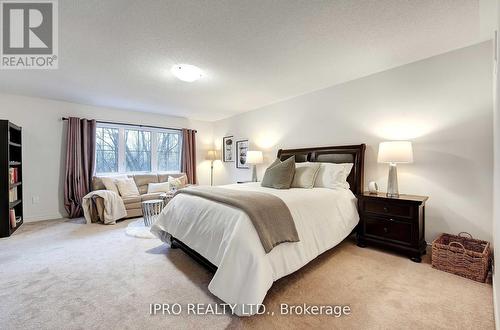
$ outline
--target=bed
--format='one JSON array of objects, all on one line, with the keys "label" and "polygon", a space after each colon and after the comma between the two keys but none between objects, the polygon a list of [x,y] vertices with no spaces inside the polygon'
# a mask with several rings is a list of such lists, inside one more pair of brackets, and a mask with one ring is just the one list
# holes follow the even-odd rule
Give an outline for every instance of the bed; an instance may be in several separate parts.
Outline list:
[{"label": "bed", "polygon": [[283,243],[273,248],[269,253],[265,253],[254,226],[245,212],[239,209],[196,196],[179,194],[167,205],[151,229],[154,234],[173,247],[179,247],[215,273],[208,287],[209,291],[228,304],[234,305],[234,313],[240,316],[254,315],[262,303],[273,282],[299,269],[322,253],[336,246],[354,231],[359,221],[356,194],[361,193],[363,186],[364,156],[365,144],[357,145],[278,150],[278,158],[284,160],[290,157],[295,157],[296,162],[354,163],[347,180],[351,189],[339,189],[317,188],[308,189],[294,188],[284,190],[261,187],[259,183],[236,184],[223,186],[228,189],[269,193],[283,200],[289,209],[301,241]]}]

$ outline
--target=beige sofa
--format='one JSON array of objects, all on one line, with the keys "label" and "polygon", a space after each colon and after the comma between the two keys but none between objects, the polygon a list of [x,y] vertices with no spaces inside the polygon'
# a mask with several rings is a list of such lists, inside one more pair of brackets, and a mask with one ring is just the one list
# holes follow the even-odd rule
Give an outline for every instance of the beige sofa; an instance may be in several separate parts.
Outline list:
[{"label": "beige sofa", "polygon": [[[154,199],[158,199],[161,193],[147,193],[149,183],[167,182],[169,176],[178,177],[185,175],[183,173],[173,174],[153,174],[144,174],[128,175],[128,177],[133,178],[141,196],[126,198],[123,199],[127,213],[127,218],[138,217],[142,216],[141,202],[144,201]],[[98,176],[94,176],[92,182],[92,190],[104,190],[106,189],[100,177]],[[97,214],[102,214],[103,207],[103,200],[98,199],[94,200]]]}]

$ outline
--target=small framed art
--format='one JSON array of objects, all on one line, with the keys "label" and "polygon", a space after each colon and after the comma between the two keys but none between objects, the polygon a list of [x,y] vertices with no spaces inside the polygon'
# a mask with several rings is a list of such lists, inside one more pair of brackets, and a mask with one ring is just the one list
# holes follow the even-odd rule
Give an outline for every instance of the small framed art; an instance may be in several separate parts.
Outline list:
[{"label": "small framed art", "polygon": [[226,162],[233,162],[235,161],[234,156],[234,151],[235,145],[234,141],[233,136],[225,136],[227,137],[223,137],[223,147],[222,145],[223,153],[223,161]]},{"label": "small framed art", "polygon": [[239,168],[243,169],[247,169],[250,167],[247,163],[247,154],[249,145],[249,141],[247,140],[241,140],[236,142],[236,167]]}]

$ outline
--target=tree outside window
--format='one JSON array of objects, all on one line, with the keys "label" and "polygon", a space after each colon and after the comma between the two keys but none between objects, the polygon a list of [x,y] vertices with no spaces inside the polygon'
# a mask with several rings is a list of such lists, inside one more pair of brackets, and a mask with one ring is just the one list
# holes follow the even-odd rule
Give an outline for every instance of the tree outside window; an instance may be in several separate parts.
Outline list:
[{"label": "tree outside window", "polygon": [[158,155],[157,159],[158,163],[158,171],[169,171],[171,170],[180,171],[180,154],[181,148],[180,144],[181,136],[179,133],[157,133],[158,143]]},{"label": "tree outside window", "polygon": [[147,131],[139,130],[130,130],[126,129],[125,132],[125,149],[126,171],[129,172],[147,172],[151,171],[151,132]]},{"label": "tree outside window", "polygon": [[179,130],[152,128],[134,127],[122,125],[106,124],[98,124],[96,131],[96,172],[100,174],[146,172],[167,172],[176,173],[180,172],[181,168],[182,135]]},{"label": "tree outside window", "polygon": [[115,128],[96,127],[96,173],[118,172],[118,150],[119,130]]}]

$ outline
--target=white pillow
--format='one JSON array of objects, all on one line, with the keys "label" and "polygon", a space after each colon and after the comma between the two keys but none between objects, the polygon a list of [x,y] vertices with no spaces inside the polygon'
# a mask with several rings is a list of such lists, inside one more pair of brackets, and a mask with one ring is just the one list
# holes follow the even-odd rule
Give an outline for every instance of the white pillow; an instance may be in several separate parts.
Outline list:
[{"label": "white pillow", "polygon": [[135,197],[140,195],[137,187],[135,182],[132,178],[129,178],[125,179],[116,179],[115,182],[119,191],[121,196],[125,198],[130,197]]},{"label": "white pillow", "polygon": [[187,184],[187,177],[188,176],[184,175],[177,178],[170,176],[168,178],[168,182],[172,188],[179,189],[184,188]]},{"label": "white pillow", "polygon": [[124,179],[129,178],[125,175],[116,175],[118,176],[113,176],[101,177],[101,180],[107,190],[113,191],[119,195],[119,192],[115,182],[116,179]]},{"label": "white pillow", "polygon": [[293,179],[291,186],[293,188],[303,188],[310,189],[314,187],[315,181],[320,169],[320,163],[308,162],[304,162],[302,163],[296,163],[295,173]]},{"label": "white pillow", "polygon": [[186,174],[184,174],[179,177],[177,178],[180,179],[181,182],[183,186],[184,187],[188,185],[188,179]]},{"label": "white pillow", "polygon": [[314,186],[334,189],[337,188],[349,189],[350,187],[347,178],[349,175],[353,166],[353,163],[342,163],[338,164],[334,163],[320,163],[321,165]]},{"label": "white pillow", "polygon": [[169,192],[170,190],[170,183],[168,182],[163,182],[159,183],[149,183],[148,185],[148,189],[147,193],[154,193]]}]

